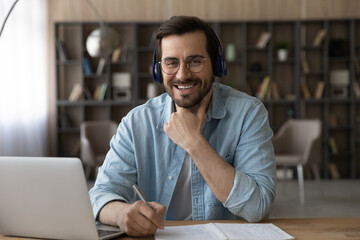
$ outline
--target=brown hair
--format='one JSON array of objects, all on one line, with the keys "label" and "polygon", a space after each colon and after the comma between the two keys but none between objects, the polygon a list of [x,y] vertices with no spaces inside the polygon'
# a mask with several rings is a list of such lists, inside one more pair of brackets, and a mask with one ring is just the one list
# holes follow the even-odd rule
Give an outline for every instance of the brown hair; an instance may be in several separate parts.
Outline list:
[{"label": "brown hair", "polygon": [[197,31],[201,31],[205,33],[206,37],[206,49],[211,59],[214,74],[216,73],[217,65],[217,59],[219,55],[219,50],[220,44],[219,40],[216,35],[216,34],[210,25],[197,17],[187,16],[174,16],[166,21],[159,27],[156,38],[157,39],[156,46],[156,61],[161,61],[162,56],[161,45],[162,38],[172,35],[180,35],[191,32]]}]

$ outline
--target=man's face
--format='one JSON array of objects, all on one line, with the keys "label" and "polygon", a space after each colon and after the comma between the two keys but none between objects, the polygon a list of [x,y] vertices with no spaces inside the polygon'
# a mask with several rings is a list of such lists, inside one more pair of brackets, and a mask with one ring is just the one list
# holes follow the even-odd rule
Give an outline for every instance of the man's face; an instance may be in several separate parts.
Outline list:
[{"label": "man's face", "polygon": [[[213,80],[213,73],[210,56],[208,54],[206,50],[206,37],[204,33],[200,31],[195,31],[197,32],[186,33],[182,35],[171,35],[163,38],[161,43],[162,51],[162,59],[177,59],[181,61],[179,69],[175,74],[169,75],[163,72],[162,73],[164,85],[167,92],[178,107],[191,108],[197,105],[201,100],[211,89]],[[197,73],[192,73],[186,66],[185,61],[193,56],[203,56],[205,59],[203,70]]]}]

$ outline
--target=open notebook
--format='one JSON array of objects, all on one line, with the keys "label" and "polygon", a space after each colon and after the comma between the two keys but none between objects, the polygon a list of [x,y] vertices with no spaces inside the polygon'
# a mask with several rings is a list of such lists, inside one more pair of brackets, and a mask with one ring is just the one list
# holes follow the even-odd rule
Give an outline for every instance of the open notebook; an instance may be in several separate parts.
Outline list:
[{"label": "open notebook", "polygon": [[29,157],[0,157],[0,235],[5,235],[52,239],[85,239],[89,240],[106,239],[121,235],[123,232],[118,228],[103,225],[98,227],[102,228],[100,237],[98,234],[91,206],[81,160],[77,158],[51,158]]},{"label": "open notebook", "polygon": [[250,224],[228,223],[210,223],[208,224],[203,224],[180,226],[173,226],[167,227],[163,230],[158,230],[155,234],[155,239],[158,240],[172,239],[173,240],[187,240],[191,239],[202,240],[285,240],[296,239],[276,226],[272,224]]}]

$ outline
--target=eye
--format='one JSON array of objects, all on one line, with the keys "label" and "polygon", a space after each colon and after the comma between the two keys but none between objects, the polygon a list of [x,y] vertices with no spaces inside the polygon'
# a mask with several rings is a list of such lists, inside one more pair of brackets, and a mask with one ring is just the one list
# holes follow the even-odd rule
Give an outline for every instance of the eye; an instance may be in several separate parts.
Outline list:
[{"label": "eye", "polygon": [[165,66],[170,68],[175,67],[177,67],[179,63],[178,60],[174,59],[169,59],[164,61]]},{"label": "eye", "polygon": [[202,64],[203,60],[203,58],[199,57],[196,57],[188,59],[188,64],[191,65],[197,65]]}]

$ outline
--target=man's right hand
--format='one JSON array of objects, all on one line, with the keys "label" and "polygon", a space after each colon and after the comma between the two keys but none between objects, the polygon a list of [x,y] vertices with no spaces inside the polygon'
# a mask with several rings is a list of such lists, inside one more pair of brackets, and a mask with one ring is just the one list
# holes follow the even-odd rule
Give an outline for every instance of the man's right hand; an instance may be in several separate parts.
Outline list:
[{"label": "man's right hand", "polygon": [[129,204],[124,202],[117,201],[113,201],[105,205],[100,212],[99,217],[100,222],[106,224],[115,226],[119,226],[123,231],[130,236],[144,236],[151,235],[155,233],[157,229],[164,229],[164,219],[166,207],[156,202],[149,202],[150,207],[145,203],[141,201],[137,201],[133,204]]}]

